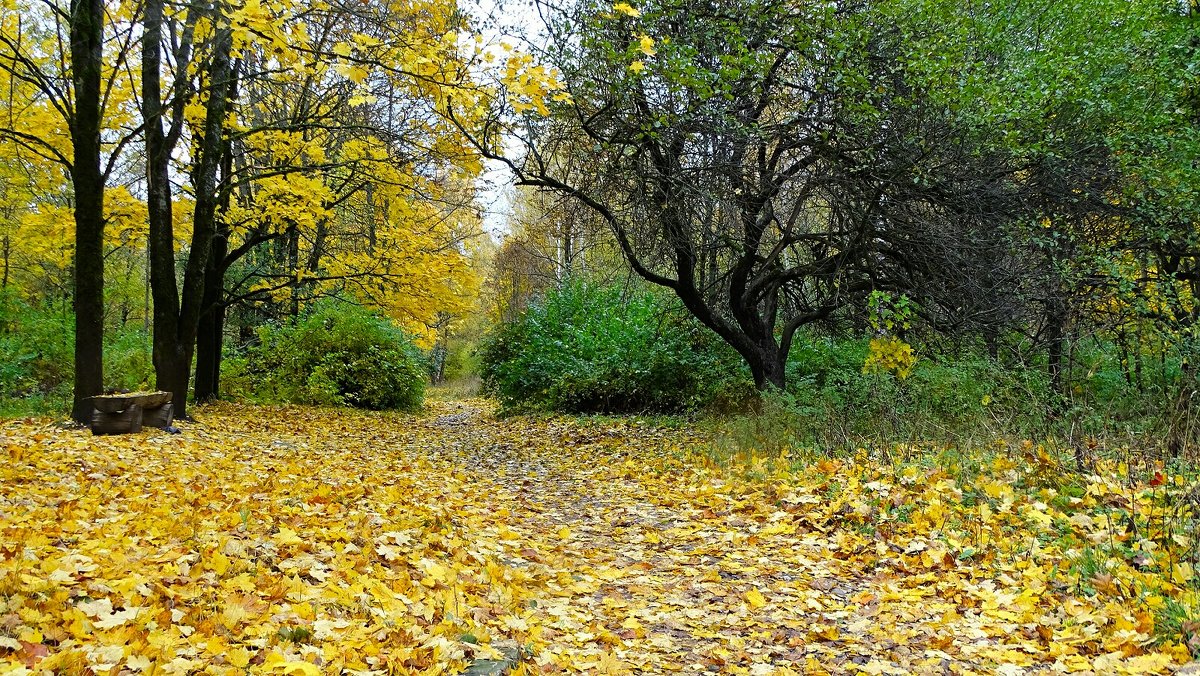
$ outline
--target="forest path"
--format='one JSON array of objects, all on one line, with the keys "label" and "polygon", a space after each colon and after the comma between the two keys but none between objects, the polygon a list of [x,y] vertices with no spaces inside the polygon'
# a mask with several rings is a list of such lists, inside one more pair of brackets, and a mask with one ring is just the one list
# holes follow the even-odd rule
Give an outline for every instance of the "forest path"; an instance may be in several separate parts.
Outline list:
[{"label": "forest path", "polygon": [[479,494],[521,547],[506,564],[529,571],[547,591],[531,613],[540,628],[536,664],[602,673],[660,673],[683,672],[770,674],[848,672],[942,673],[948,663],[941,654],[925,655],[916,647],[938,633],[913,621],[921,609],[908,609],[906,618],[886,627],[871,619],[882,613],[873,583],[842,563],[863,546],[803,525],[796,517],[819,499],[764,482],[740,481],[713,470],[694,453],[706,441],[687,429],[663,429],[624,419],[496,419],[487,405],[447,402],[448,409],[427,423],[428,434],[446,439],[435,451],[445,460],[466,467],[482,489]]},{"label": "forest path", "polygon": [[[1188,651],[1153,652],[1150,615],[1132,605],[1082,593],[1068,582],[1075,554],[1041,551],[1041,543],[1062,535],[1067,514],[1053,515],[1038,495],[1015,494],[1020,475],[1009,460],[999,455],[991,476],[976,477],[979,486],[961,485],[942,467],[920,463],[881,463],[878,459],[824,460],[800,469],[751,460],[735,469],[717,466],[702,450],[712,441],[687,428],[661,428],[626,418],[496,418],[489,403],[456,403],[431,418],[426,436],[445,439],[437,452],[446,462],[469,469],[478,499],[499,520],[516,553],[504,563],[528,574],[540,593],[528,600],[527,622],[536,645],[531,672],[614,674],[714,673],[786,676],[790,674],[918,674],[1167,673]],[[1079,537],[1095,541],[1106,532],[1094,517],[1071,517]],[[1097,495],[1125,490],[1118,485],[1094,485]]]},{"label": "forest path", "polygon": [[1179,644],[1155,652],[1153,615],[1120,595],[1131,585],[1154,582],[1174,594],[1151,570],[1082,576],[1077,545],[1113,535],[1102,512],[1129,500],[1121,482],[1096,477],[1083,500],[1059,500],[1004,456],[970,487],[935,463],[838,458],[776,471],[759,459],[734,469],[715,465],[703,452],[707,439],[685,427],[662,428],[631,418],[495,417],[491,402],[430,400],[421,414],[223,404],[201,407],[177,436],[154,431],[105,438],[38,420],[0,422],[0,580],[0,674],[51,671],[110,673],[317,674],[458,674],[517,645],[525,655],[513,674],[900,674],[1166,673],[1188,655]]}]

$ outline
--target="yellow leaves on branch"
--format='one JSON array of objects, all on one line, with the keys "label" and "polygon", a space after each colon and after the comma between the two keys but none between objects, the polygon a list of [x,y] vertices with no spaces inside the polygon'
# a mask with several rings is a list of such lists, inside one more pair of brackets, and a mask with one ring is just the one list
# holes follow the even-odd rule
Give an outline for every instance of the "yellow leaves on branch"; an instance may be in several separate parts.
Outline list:
[{"label": "yellow leaves on branch", "polygon": [[863,372],[890,373],[903,380],[910,376],[917,361],[917,357],[910,344],[895,336],[885,336],[871,339],[869,343],[869,353],[863,367]]},{"label": "yellow leaves on branch", "polygon": [[640,11],[634,8],[629,4],[624,2],[620,2],[613,5],[613,10],[619,14],[634,18],[640,17],[641,13]]},{"label": "yellow leaves on branch", "polygon": [[539,115],[549,115],[550,111],[545,104],[547,98],[553,96],[556,101],[568,100],[564,87],[556,71],[541,64],[534,64],[532,55],[516,52],[509,55],[500,81],[505,88],[509,105],[519,114],[535,109]]},{"label": "yellow leaves on branch", "polygon": [[653,56],[657,53],[654,47],[655,41],[650,36],[643,34],[638,38],[639,47],[639,51],[646,56]]}]

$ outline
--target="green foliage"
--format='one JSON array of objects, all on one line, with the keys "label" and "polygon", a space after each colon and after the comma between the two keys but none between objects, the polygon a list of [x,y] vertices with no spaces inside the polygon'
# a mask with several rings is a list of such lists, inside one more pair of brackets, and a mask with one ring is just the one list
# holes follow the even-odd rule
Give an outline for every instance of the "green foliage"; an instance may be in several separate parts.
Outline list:
[{"label": "green foliage", "polygon": [[962,441],[966,436],[979,440],[1043,429],[1048,391],[1042,372],[1031,368],[1008,368],[973,352],[923,359],[916,363],[910,376],[902,381],[885,373],[864,372],[862,364],[871,352],[868,339],[841,339],[801,333],[788,359],[788,391],[766,397],[755,415],[746,420],[733,420],[727,430],[728,442],[737,447],[776,450],[817,446],[828,451],[852,449],[864,443],[915,441]]},{"label": "green foliage", "polygon": [[107,389],[135,391],[152,389],[154,380],[154,372],[150,334],[139,325],[117,332],[106,341],[104,349],[104,375]]},{"label": "green foliage", "polygon": [[468,378],[479,371],[478,352],[478,347],[474,342],[461,338],[453,338],[449,343],[447,350],[443,375],[446,380],[457,380]]},{"label": "green foliage", "polygon": [[[33,306],[8,293],[0,293],[0,417],[63,411],[70,397],[74,356],[74,318],[70,311]],[[147,389],[154,380],[149,338],[140,324],[127,324],[107,328],[105,337],[104,360],[105,389],[114,390]]]},{"label": "green foliage", "polygon": [[868,321],[875,333],[885,333],[889,335],[902,332],[910,328],[917,309],[915,304],[904,294],[897,296],[893,294],[876,290],[871,292],[868,297]]},{"label": "green foliage", "polygon": [[1099,437],[1117,430],[1133,438],[1159,441],[1169,437],[1174,416],[1181,413],[1191,419],[1182,421],[1185,425],[1196,420],[1194,406],[1179,412],[1174,405],[1180,389],[1186,386],[1182,366],[1185,355],[1176,350],[1154,352],[1149,350],[1129,351],[1107,340],[1091,338],[1075,344],[1073,360],[1067,381],[1070,389],[1064,407],[1066,416],[1074,426],[1078,436]]},{"label": "green foliage", "polygon": [[69,313],[34,308],[18,299],[12,294],[0,293],[0,398],[43,397],[48,395],[63,396],[69,392],[72,376],[74,325],[73,318]]},{"label": "green foliage", "polygon": [[1004,364],[971,347],[939,352],[923,346],[929,354],[916,363],[909,378],[901,380],[884,373],[864,372],[861,365],[871,350],[868,338],[850,339],[801,333],[788,359],[788,391],[765,396],[752,415],[721,420],[722,443],[730,453],[804,451],[819,457],[863,447],[884,447],[896,443],[935,443],[966,447],[984,445],[998,439],[1043,439],[1070,447],[1092,444],[1115,447],[1132,441],[1145,451],[1155,450],[1152,441],[1164,439],[1172,412],[1172,382],[1181,367],[1177,359],[1144,360],[1139,377],[1129,373],[1116,346],[1096,339],[1080,343],[1067,378],[1072,388],[1064,400],[1051,389],[1043,361]]},{"label": "green foliage", "polygon": [[679,307],[656,292],[639,289],[629,291],[617,286],[598,287],[577,281],[550,292],[543,301],[534,304],[516,321],[500,326],[482,347],[482,373],[486,389],[499,397],[504,407],[581,412],[685,411],[747,395],[749,383],[736,355],[696,322],[685,319]]},{"label": "green foliage", "polygon": [[1165,599],[1164,605],[1155,612],[1155,638],[1159,643],[1170,642],[1179,642],[1187,648],[1193,657],[1200,658],[1200,606],[1186,604],[1172,599]]},{"label": "green foliage", "polygon": [[229,394],[247,396],[256,400],[327,405],[344,405],[369,409],[413,409],[421,406],[427,373],[421,354],[406,334],[392,323],[358,306],[322,304],[296,322],[279,326],[265,326],[259,329],[259,344],[248,350],[244,356],[229,360],[223,389]]}]

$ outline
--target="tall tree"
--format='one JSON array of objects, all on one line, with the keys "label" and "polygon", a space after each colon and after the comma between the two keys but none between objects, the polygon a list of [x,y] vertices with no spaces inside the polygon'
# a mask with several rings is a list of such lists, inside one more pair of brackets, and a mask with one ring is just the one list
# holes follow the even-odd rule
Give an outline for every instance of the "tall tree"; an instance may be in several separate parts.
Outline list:
[{"label": "tall tree", "polygon": [[[71,0],[68,7],[52,2],[34,7],[6,6],[0,13],[0,67],[11,79],[6,119],[0,123],[0,137],[35,155],[63,166],[69,174],[74,215],[73,300],[75,311],[75,360],[72,417],[83,423],[91,419],[90,397],[103,392],[105,186],[123,147],[135,136],[136,130],[114,129],[103,139],[105,113],[116,113],[116,92],[121,90],[121,66],[132,43],[131,30],[113,20],[102,0]],[[60,145],[54,126],[62,124],[70,140],[70,150]],[[113,46],[109,64],[105,60],[105,37],[111,38]]]},{"label": "tall tree", "polygon": [[90,421],[92,410],[87,398],[101,393],[103,388],[104,282],[103,237],[104,233],[104,178],[101,168],[101,88],[103,61],[104,6],[102,0],[71,0],[70,21],[72,77],[75,107],[70,122],[73,151],[71,173],[75,204],[75,362],[72,415],[77,421]]},{"label": "tall tree", "polygon": [[[216,1],[202,11],[196,6],[182,19],[184,40],[175,45],[173,100],[166,106],[162,90],[165,1],[149,0],[145,3],[143,24],[142,101],[146,130],[147,196],[150,224],[150,271],[154,310],[153,357],[158,388],[172,392],[176,415],[186,417],[192,359],[200,318],[203,312],[204,276],[216,228],[217,176],[225,147],[226,116],[233,92],[232,27],[224,2]],[[194,192],[191,240],[180,286],[177,280],[174,224],[170,169],[177,143],[185,132],[187,108],[203,87],[205,93],[202,119],[191,130],[192,163],[189,171]],[[210,38],[198,58],[191,41],[201,20]],[[196,75],[190,73],[193,58],[198,66]]]}]

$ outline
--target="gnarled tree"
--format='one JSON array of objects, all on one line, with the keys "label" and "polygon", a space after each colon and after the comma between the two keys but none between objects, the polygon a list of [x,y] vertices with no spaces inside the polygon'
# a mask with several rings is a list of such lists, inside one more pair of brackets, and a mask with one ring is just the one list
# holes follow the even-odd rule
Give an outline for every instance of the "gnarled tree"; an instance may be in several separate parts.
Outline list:
[{"label": "gnarled tree", "polygon": [[[510,165],[519,182],[569,195],[598,213],[609,226],[626,261],[640,277],[674,291],[687,309],[745,357],[759,388],[784,387],[786,359],[796,331],[879,289],[940,288],[946,299],[929,303],[957,313],[961,306],[949,300],[969,282],[1000,289],[1005,279],[986,280],[970,274],[974,265],[994,265],[1005,253],[996,224],[1012,216],[1009,170],[1001,156],[977,152],[946,108],[931,104],[902,60],[901,35],[870,3],[799,3],[771,0],[734,4],[707,0],[656,0],[639,5],[585,3],[548,21],[549,45],[540,59],[558,70],[565,89],[548,101],[522,98],[532,87],[519,78],[476,135],[480,149]],[[501,130],[525,142],[522,156],[502,152]],[[503,124],[526,109],[516,130]],[[974,294],[984,304],[995,294]]]}]

